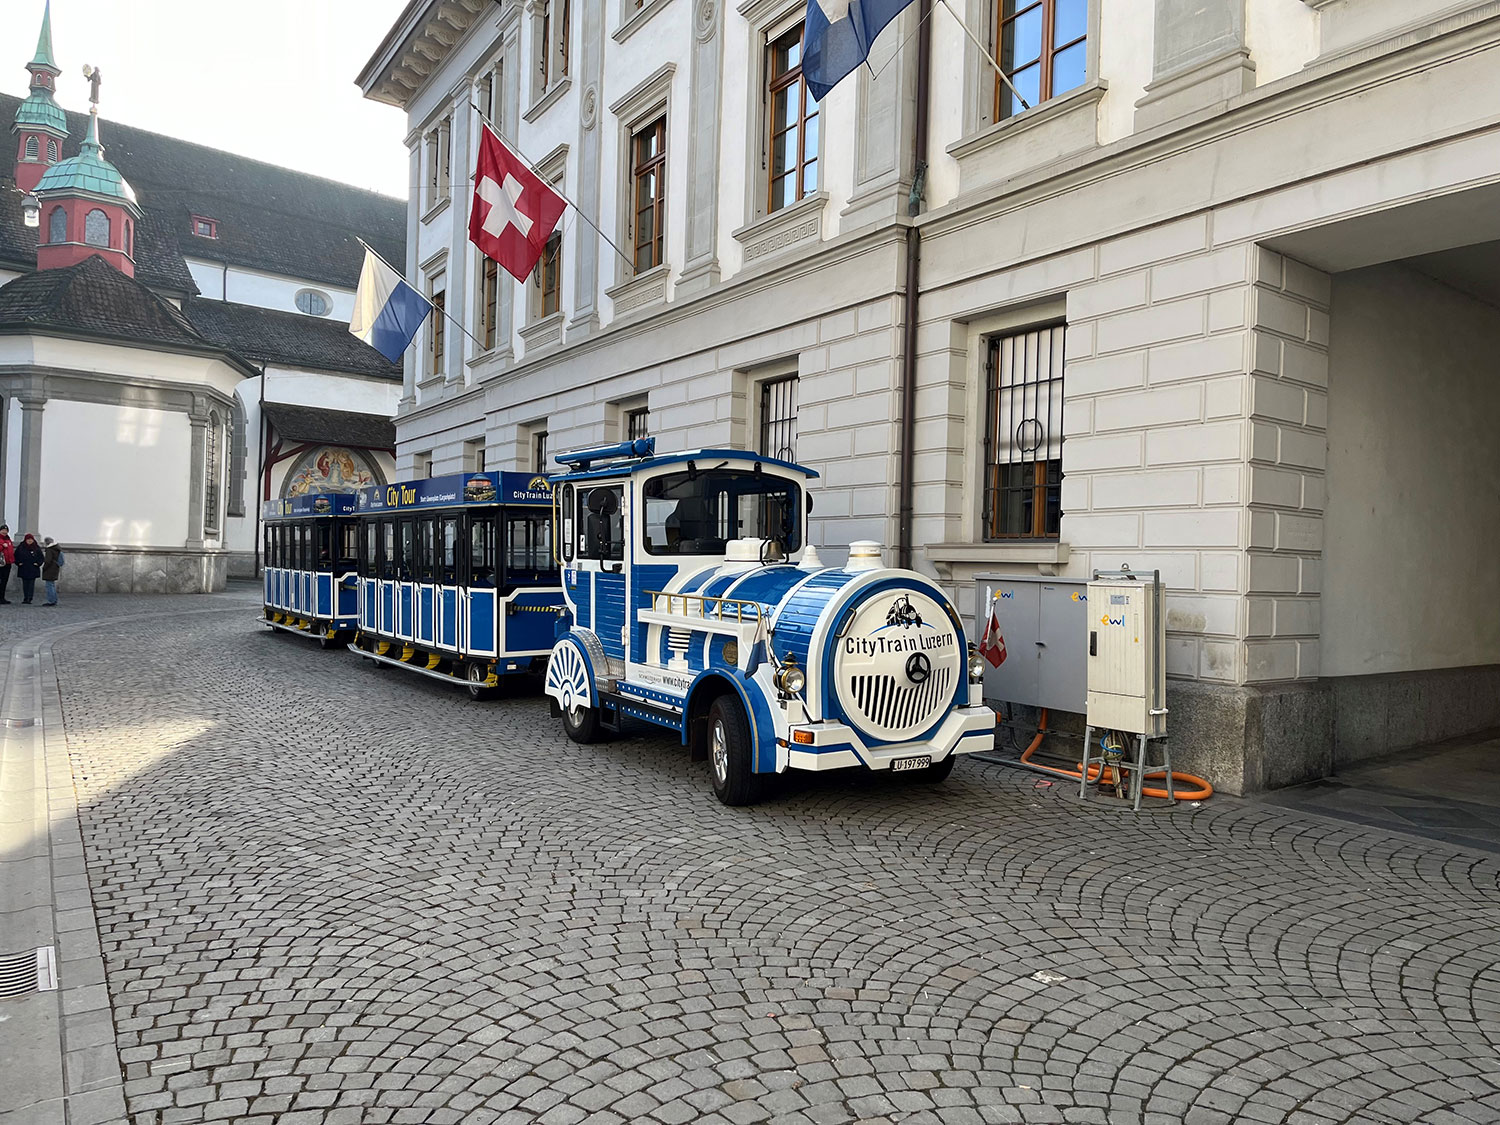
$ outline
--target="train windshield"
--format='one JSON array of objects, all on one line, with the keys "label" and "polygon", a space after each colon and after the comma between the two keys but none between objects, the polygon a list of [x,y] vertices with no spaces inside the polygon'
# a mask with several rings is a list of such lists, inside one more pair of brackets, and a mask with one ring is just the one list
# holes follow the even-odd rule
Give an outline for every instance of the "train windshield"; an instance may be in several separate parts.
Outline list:
[{"label": "train windshield", "polygon": [[723,555],[729,540],[744,538],[775,539],[788,555],[801,548],[801,488],[794,481],[762,473],[720,467],[704,470],[687,470],[650,479],[644,485],[643,535],[646,552],[655,555]]}]

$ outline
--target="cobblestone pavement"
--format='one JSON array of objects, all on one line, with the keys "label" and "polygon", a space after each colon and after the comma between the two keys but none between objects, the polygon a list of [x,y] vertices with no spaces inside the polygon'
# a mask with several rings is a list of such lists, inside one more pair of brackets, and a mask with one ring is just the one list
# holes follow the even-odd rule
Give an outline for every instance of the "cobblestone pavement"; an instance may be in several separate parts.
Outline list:
[{"label": "cobblestone pavement", "polygon": [[1167,816],[1081,808],[1033,776],[968,761],[941,787],[865,777],[796,778],[760,807],[727,810],[713,800],[703,767],[656,735],[576,748],[535,696],[488,703],[254,626],[246,612],[109,623],[54,645],[129,1111],[135,1124],[231,1119],[273,1122],[852,1122],[1500,1122],[1500,905],[1498,857],[1225,798]]}]

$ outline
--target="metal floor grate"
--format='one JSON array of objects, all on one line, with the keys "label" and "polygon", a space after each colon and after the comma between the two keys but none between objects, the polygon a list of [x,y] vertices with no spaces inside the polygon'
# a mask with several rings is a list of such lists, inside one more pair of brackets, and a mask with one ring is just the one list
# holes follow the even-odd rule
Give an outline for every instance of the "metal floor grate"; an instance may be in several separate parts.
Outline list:
[{"label": "metal floor grate", "polygon": [[51,991],[57,988],[55,952],[53,947],[47,946],[9,954],[0,955],[0,999],[19,997],[42,991]]}]

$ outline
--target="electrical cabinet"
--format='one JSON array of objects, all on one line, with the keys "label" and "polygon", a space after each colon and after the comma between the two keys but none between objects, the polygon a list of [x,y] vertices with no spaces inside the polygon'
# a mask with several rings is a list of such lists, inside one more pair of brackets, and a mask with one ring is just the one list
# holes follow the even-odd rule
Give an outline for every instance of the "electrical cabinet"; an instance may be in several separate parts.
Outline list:
[{"label": "electrical cabinet", "polygon": [[1082,714],[1086,705],[1087,689],[1085,659],[1088,608],[1086,584],[1044,577],[983,574],[977,576],[976,621],[972,636],[976,643],[982,638],[992,605],[1005,643],[1007,658],[998,668],[986,664],[984,675],[984,702],[993,705],[1009,703]]},{"label": "electrical cabinet", "polygon": [[1087,585],[1089,616],[1087,631],[1087,718],[1090,726],[1159,738],[1165,736],[1165,628],[1160,586],[1153,581],[1097,579]]}]

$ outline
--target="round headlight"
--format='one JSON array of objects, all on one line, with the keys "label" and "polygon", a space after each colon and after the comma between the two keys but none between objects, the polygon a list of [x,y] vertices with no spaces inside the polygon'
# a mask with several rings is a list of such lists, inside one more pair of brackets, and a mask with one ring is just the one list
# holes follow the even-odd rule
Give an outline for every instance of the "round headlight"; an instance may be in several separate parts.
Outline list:
[{"label": "round headlight", "polygon": [[971,651],[969,655],[968,666],[970,680],[974,682],[982,682],[986,663],[985,659],[978,651]]},{"label": "round headlight", "polygon": [[788,694],[796,695],[802,692],[806,683],[805,673],[800,668],[793,665],[789,665],[782,668],[777,677],[779,689]]}]

